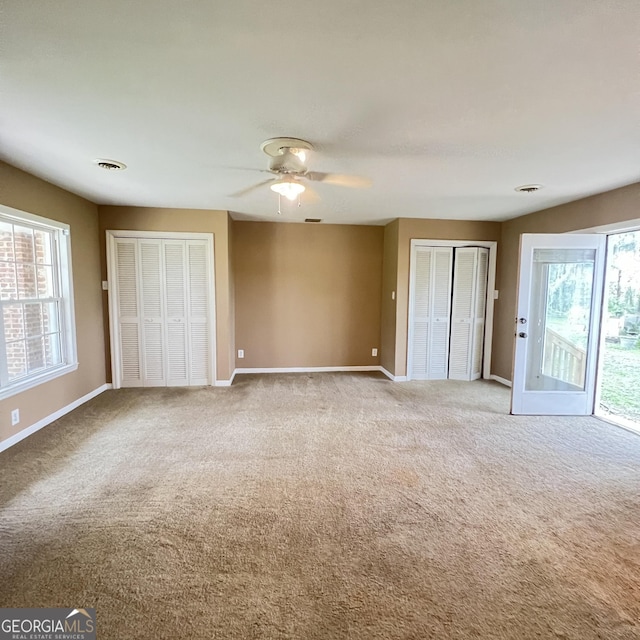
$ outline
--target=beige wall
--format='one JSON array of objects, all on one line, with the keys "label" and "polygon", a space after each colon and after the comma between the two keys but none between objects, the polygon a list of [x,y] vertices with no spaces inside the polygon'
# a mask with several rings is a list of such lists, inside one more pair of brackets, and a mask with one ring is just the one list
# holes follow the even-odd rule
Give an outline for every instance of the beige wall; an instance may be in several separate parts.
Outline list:
[{"label": "beige wall", "polygon": [[395,353],[393,357],[396,369],[390,372],[398,376],[405,376],[407,371],[407,346],[408,324],[410,246],[412,239],[488,241],[498,241],[500,236],[500,223],[494,222],[466,221],[430,219],[411,219],[401,218],[398,222],[398,246],[397,273]]},{"label": "beige wall", "polygon": [[514,323],[516,307],[517,277],[520,233],[560,233],[581,230],[635,220],[638,225],[640,216],[640,184],[633,185],[513,219],[502,223],[497,269],[497,287],[501,294],[495,305],[492,369],[493,373],[511,381],[513,355]]},{"label": "beige wall", "polygon": [[320,225],[236,221],[233,225],[233,265],[236,301],[236,348],[245,350],[245,358],[235,360],[238,368],[351,366],[378,365],[381,359],[371,356],[371,348],[380,348],[380,299],[382,279],[383,228],[370,226]]},{"label": "beige wall", "polygon": [[[0,442],[66,406],[103,385],[106,379],[102,325],[98,223],[97,207],[92,203],[8,165],[0,162],[0,204],[58,221],[70,225],[77,342],[79,366],[78,370],[14,396],[0,402]],[[20,409],[20,423],[12,428],[10,417],[11,410]]]},{"label": "beige wall", "polygon": [[396,365],[395,361],[396,351],[396,320],[397,316],[395,295],[398,281],[398,248],[399,220],[396,219],[384,227],[383,272],[381,310],[381,364],[391,375],[396,375]]},{"label": "beige wall", "polygon": [[[231,285],[231,278],[229,258],[229,217],[226,211],[100,206],[99,210],[100,240],[100,251],[103,279],[107,280],[106,261],[106,230],[162,231],[210,233],[214,234],[216,308],[216,359],[218,380],[229,380],[233,370],[233,343]],[[104,322],[105,342],[107,346],[107,363],[108,379],[111,380],[110,370],[108,308],[107,292],[104,292]]]}]

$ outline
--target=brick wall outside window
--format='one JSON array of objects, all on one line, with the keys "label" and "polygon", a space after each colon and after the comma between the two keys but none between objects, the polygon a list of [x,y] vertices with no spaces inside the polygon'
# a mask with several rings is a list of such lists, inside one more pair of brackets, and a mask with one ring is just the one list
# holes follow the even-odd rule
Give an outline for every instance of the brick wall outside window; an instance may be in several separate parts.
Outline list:
[{"label": "brick wall outside window", "polygon": [[0,220],[0,305],[2,309],[1,325],[3,330],[6,361],[6,375],[9,382],[58,365],[62,363],[60,310],[60,293],[54,261],[55,253],[55,232],[25,225],[15,224]]}]

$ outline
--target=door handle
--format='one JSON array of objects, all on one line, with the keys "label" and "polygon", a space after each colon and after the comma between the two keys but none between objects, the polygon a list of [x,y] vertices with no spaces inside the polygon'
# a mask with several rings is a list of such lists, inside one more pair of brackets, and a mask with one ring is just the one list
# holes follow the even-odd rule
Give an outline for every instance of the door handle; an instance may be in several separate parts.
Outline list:
[{"label": "door handle", "polygon": [[519,332],[521,333],[518,333],[518,337],[522,338],[526,338],[527,337],[527,333],[523,332]]}]

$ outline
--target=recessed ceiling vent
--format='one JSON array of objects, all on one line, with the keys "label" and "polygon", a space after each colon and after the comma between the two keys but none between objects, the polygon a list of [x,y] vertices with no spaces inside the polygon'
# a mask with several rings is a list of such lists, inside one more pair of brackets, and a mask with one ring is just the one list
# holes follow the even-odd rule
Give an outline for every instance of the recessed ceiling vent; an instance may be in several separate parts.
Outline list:
[{"label": "recessed ceiling vent", "polygon": [[97,165],[97,166],[103,169],[111,171],[119,171],[124,170],[128,167],[124,163],[112,160],[102,159],[98,159],[94,161]]},{"label": "recessed ceiling vent", "polygon": [[526,185],[522,185],[515,188],[515,191],[525,193],[533,193],[539,191],[542,187],[542,185],[538,184],[530,184]]},{"label": "recessed ceiling vent", "polygon": [[320,223],[321,221],[321,219],[317,218],[307,218],[306,217],[305,222],[310,223]]}]

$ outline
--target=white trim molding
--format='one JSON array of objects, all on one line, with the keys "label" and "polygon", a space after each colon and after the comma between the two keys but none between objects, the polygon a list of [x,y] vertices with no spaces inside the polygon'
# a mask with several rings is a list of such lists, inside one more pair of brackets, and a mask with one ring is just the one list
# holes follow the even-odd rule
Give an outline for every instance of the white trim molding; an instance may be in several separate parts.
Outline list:
[{"label": "white trim molding", "polygon": [[0,442],[0,453],[14,445],[58,419],[95,397],[107,390],[112,388],[112,384],[106,383],[101,386],[62,408],[40,420],[34,424],[21,430],[19,432]]},{"label": "white trim molding", "polygon": [[508,380],[505,378],[498,376],[494,374],[491,374],[490,379],[500,383],[508,387],[512,387],[512,382]]},{"label": "white trim molding", "polygon": [[268,373],[300,373],[323,372],[352,372],[381,371],[382,369],[379,365],[373,366],[360,366],[328,367],[286,367],[264,368],[237,368],[232,375],[239,374]]},{"label": "white trim molding", "polygon": [[408,380],[407,376],[396,376],[392,374],[385,368],[381,366],[379,369],[381,372],[391,380],[395,382],[405,382]]},{"label": "white trim molding", "polygon": [[234,369],[229,379],[216,379],[215,384],[212,386],[221,387],[230,387],[232,384],[234,380],[235,376],[237,372],[237,369]]}]

